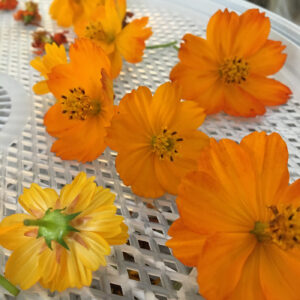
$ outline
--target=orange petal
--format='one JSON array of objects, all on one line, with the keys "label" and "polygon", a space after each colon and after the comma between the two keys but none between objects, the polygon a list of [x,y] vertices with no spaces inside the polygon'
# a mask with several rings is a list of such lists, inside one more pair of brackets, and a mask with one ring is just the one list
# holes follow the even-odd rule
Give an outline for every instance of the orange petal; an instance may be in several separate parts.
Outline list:
[{"label": "orange petal", "polygon": [[113,78],[117,78],[119,75],[121,71],[123,63],[121,54],[120,53],[116,48],[109,56],[109,58],[111,62],[111,70],[112,76]]},{"label": "orange petal", "polygon": [[260,133],[256,132],[245,137],[241,142],[241,146],[249,155],[255,170],[256,183],[259,188],[256,199],[258,208],[260,208],[260,213],[257,219],[263,222],[267,220],[268,209],[265,208],[277,204],[282,195],[288,187],[289,182],[288,161],[288,151],[285,143],[278,133],[272,133],[271,135],[267,136],[265,132]]},{"label": "orange petal", "polygon": [[183,177],[190,171],[196,168],[196,164],[195,163],[199,156],[202,150],[209,142],[208,137],[204,133],[195,130],[195,131],[187,133],[184,135],[180,135],[183,139],[178,150],[178,155],[173,158],[173,162],[166,158],[162,160],[156,157],[155,162],[155,169],[157,177],[162,187],[169,193],[174,195],[178,194],[178,187]]},{"label": "orange petal", "polygon": [[179,51],[178,56],[180,60],[184,65],[193,69],[198,69],[199,72],[213,71],[217,69],[218,63],[214,49],[210,46],[208,42],[204,39],[191,34],[186,34],[183,38],[184,43],[182,43]]},{"label": "orange petal", "polygon": [[106,129],[103,124],[104,122],[101,117],[91,117],[84,121],[82,121],[80,125],[72,128],[60,135],[58,140],[53,143],[51,150],[53,152],[58,156],[65,160],[76,160],[84,163],[88,161],[92,161],[98,157],[104,151],[107,146],[105,142]]},{"label": "orange petal", "polygon": [[243,89],[258,100],[263,104],[269,106],[279,105],[287,102],[292,92],[289,88],[280,82],[273,79],[264,77],[264,76],[257,75],[251,74],[253,75],[248,76],[246,81],[241,88]]},{"label": "orange petal", "polygon": [[281,53],[286,47],[279,41],[267,40],[266,42],[260,50],[252,56],[248,58],[248,62],[251,66],[251,72],[256,74],[263,75],[267,76],[275,73],[279,71],[284,64],[285,60],[286,60],[287,54]]},{"label": "orange petal", "polygon": [[217,53],[220,59],[232,55],[232,48],[235,41],[237,32],[239,28],[239,16],[234,12],[229,12],[226,8],[224,12],[220,10],[215,13],[210,19],[206,29],[207,37],[207,41],[211,46]]},{"label": "orange petal", "polygon": [[282,197],[277,201],[290,204],[293,204],[294,207],[296,207],[300,206],[300,179],[298,179],[286,188],[285,193],[283,193]]},{"label": "orange petal", "polygon": [[133,192],[138,195],[144,197],[155,198],[163,195],[165,191],[160,184],[155,174],[154,164],[155,157],[151,150],[146,150],[142,148],[130,153],[120,152],[116,159],[116,168],[119,174],[125,185],[131,186]]},{"label": "orange petal", "polygon": [[152,34],[151,28],[146,28],[148,21],[149,17],[142,17],[144,18],[134,20],[123,28],[121,32],[117,37],[116,42],[117,48],[122,55],[125,59],[127,61],[131,63],[136,63],[141,61],[145,47],[145,42]]},{"label": "orange petal", "polygon": [[[200,289],[199,292],[207,299],[230,299],[229,295],[236,287],[244,271],[243,269],[248,258],[254,250],[256,243],[256,238],[249,233],[244,234],[232,233],[222,234],[216,235],[207,240],[206,244],[204,247],[202,255],[199,257],[197,266],[198,274],[198,281]],[[259,274],[255,274],[257,278]],[[239,298],[244,300],[244,297]]]},{"label": "orange petal", "polygon": [[265,44],[269,35],[271,26],[269,18],[265,17],[265,13],[260,13],[258,9],[247,9],[239,18],[239,25],[238,30],[235,36],[235,41],[233,49],[233,53],[237,56],[247,58],[259,51]]},{"label": "orange petal", "polygon": [[280,248],[275,245],[266,245],[263,249],[261,257],[260,266],[260,272],[261,282],[262,288],[267,299],[282,300],[280,299],[299,300],[299,289],[300,267],[300,254],[299,249],[288,251],[281,250]]},{"label": "orange petal", "polygon": [[224,90],[225,94],[224,112],[230,115],[237,116],[249,117],[253,117],[257,115],[263,115],[265,112],[265,108],[263,104],[259,100],[259,99],[251,95],[245,91],[241,87],[234,85],[230,86],[226,86]]},{"label": "orange petal", "polygon": [[44,125],[46,126],[47,132],[51,135],[55,137],[59,137],[64,135],[65,132],[70,130],[81,125],[83,121],[75,120],[70,120],[66,115],[62,113],[63,109],[60,103],[56,103],[48,110],[44,117]]},{"label": "orange petal", "polygon": [[[170,79],[174,82],[179,84],[182,89],[182,98],[189,100],[196,100],[199,98],[208,98],[203,96],[211,87],[215,85],[218,80],[219,76],[216,71],[210,71],[204,72],[202,68],[192,68],[182,63],[178,63],[172,70],[170,74]],[[208,102],[211,101],[209,98]],[[208,104],[204,105],[207,106]]]},{"label": "orange petal", "polygon": [[6,264],[5,272],[5,276],[15,285],[19,285],[21,289],[27,289],[34,285],[40,278],[41,274],[38,262],[39,260],[39,252],[45,241],[41,238],[38,239],[32,238],[27,242],[13,252],[9,258]]},{"label": "orange petal", "polygon": [[51,5],[50,8],[49,12],[52,18],[52,19],[57,20],[57,22],[59,26],[68,27],[72,25],[73,19],[73,12],[72,8],[69,3],[71,2],[68,0],[54,0]]},{"label": "orange petal", "polygon": [[[231,232],[248,232],[253,229],[254,225],[259,213],[255,199],[256,195],[255,174],[248,155],[239,145],[230,140],[222,140],[218,143],[212,139],[210,146],[201,152],[199,160],[199,171],[192,172],[182,179],[182,183],[179,188],[179,195],[177,199],[177,203],[182,218],[186,225],[192,230],[196,230],[200,232],[218,232],[222,231]],[[201,219],[201,224],[197,221]]]},{"label": "orange petal", "polygon": [[151,121],[151,111],[152,95],[150,90],[146,87],[140,87],[136,90],[134,90],[129,94],[125,95],[121,101],[118,108],[120,114],[117,113],[113,119],[111,126],[108,130],[108,135],[107,140],[109,145],[112,149],[117,151],[134,149],[138,147],[146,147],[150,145],[151,139],[151,132],[153,131]]},{"label": "orange petal", "polygon": [[[254,300],[252,299],[259,300],[265,300],[269,299],[262,289],[259,271],[260,271],[262,257],[260,256],[263,250],[261,245],[257,245],[254,250],[249,256],[243,267],[241,275],[238,284],[232,292],[226,299],[231,300]],[[275,298],[270,298],[270,300],[275,300]]]},{"label": "orange petal", "polygon": [[176,258],[180,260],[184,264],[190,266],[196,266],[206,240],[206,236],[197,233],[187,229],[181,219],[179,219],[172,223],[172,224],[167,234],[173,237],[166,242],[166,246],[172,248],[173,254]]}]

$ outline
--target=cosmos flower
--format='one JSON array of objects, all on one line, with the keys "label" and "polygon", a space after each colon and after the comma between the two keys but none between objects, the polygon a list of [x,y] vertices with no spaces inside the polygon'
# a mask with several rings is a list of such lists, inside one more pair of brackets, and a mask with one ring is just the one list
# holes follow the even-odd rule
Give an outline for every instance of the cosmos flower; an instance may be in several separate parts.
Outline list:
[{"label": "cosmos flower", "polygon": [[284,64],[287,55],[281,52],[286,48],[281,42],[268,39],[270,28],[270,20],[256,9],[249,9],[240,16],[233,12],[229,12],[226,8],[224,12],[220,10],[211,17],[207,27],[205,39],[187,33],[183,38],[184,42],[179,51],[180,62],[171,71],[170,78],[181,86],[183,91],[182,95],[184,99],[196,101],[204,108],[207,115],[223,111],[230,115],[250,117],[265,114],[265,106],[271,106],[286,103],[291,93],[289,88],[275,79],[268,78],[268,76],[278,72]]},{"label": "cosmos flower", "polygon": [[148,21],[148,17],[144,17],[140,19],[136,19],[129,23],[125,20],[126,16],[126,0],[106,0],[104,5],[99,5],[90,18],[84,18],[76,24],[75,29],[76,32],[79,37],[86,37],[96,42],[105,52],[110,57],[112,69],[112,74],[115,79],[118,76],[122,67],[122,58],[131,63],[137,63],[141,61],[145,47],[145,42],[152,34],[151,28],[146,27]]},{"label": "cosmos flower", "polygon": [[15,214],[4,218],[0,224],[0,245],[13,251],[6,264],[5,274],[14,284],[18,285],[23,289],[27,289],[39,282],[43,287],[52,290],[62,291],[70,287],[80,288],[91,284],[93,271],[97,270],[102,265],[106,265],[105,256],[110,254],[110,245],[124,244],[128,238],[127,227],[123,222],[123,217],[115,215],[116,209],[114,202],[115,195],[102,187],[97,187],[93,177],[87,179],[85,173],[79,173],[72,183],[65,186],[59,196],[54,189],[44,189],[33,183],[29,189],[25,189],[23,195],[19,197],[19,202],[28,213]]},{"label": "cosmos flower", "polygon": [[277,133],[268,134],[255,132],[247,136],[238,144],[233,141],[225,139],[217,142],[211,138],[210,147],[205,148],[199,159],[198,170],[189,173],[181,182],[177,202],[180,218],[173,223],[168,234],[173,237],[166,244],[173,249],[173,254],[185,264],[197,267],[198,273],[199,292],[208,300],[235,300],[240,299],[247,300],[284,299],[295,300],[299,299],[300,253],[300,179],[289,185],[288,154],[286,144]]},{"label": "cosmos flower", "polygon": [[53,144],[51,150],[58,156],[66,160],[77,160],[81,162],[85,162],[94,160],[103,152],[106,147],[104,139],[106,135],[106,129],[109,125],[114,112],[113,101],[113,90],[112,81],[110,73],[110,62],[103,50],[96,45],[89,39],[78,39],[70,48],[70,63],[55,66],[48,75],[47,85],[58,101],[49,109],[44,118],[44,122],[47,132],[58,139]]},{"label": "cosmos flower", "polygon": [[125,96],[120,103],[117,114],[113,118],[111,126],[108,131],[107,141],[109,146],[118,153],[116,160],[116,168],[121,178],[125,184],[131,186],[133,192],[143,197],[158,197],[167,192],[177,195],[177,189],[181,179],[188,171],[194,168],[200,151],[208,142],[208,137],[197,129],[204,120],[205,116],[203,109],[193,102],[181,102],[179,89],[171,83],[165,83],[159,87],[153,96],[147,87],[140,87]]},{"label": "cosmos flower", "polygon": [[37,94],[44,94],[49,93],[49,89],[47,83],[48,75],[55,66],[62,64],[67,64],[67,58],[65,49],[63,45],[58,46],[56,43],[48,44],[48,42],[45,46],[45,50],[46,54],[42,57],[36,57],[29,63],[33,68],[40,72],[45,79],[37,83],[33,87],[33,91]]}]

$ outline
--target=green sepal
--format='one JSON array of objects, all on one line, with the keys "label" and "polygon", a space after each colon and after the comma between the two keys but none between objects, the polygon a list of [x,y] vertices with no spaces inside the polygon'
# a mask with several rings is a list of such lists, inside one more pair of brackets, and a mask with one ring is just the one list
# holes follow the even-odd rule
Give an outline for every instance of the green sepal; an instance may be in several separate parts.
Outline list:
[{"label": "green sepal", "polygon": [[65,249],[70,250],[68,246],[64,240],[65,239],[60,239],[56,241],[58,242],[58,243],[65,248]]},{"label": "green sepal", "polygon": [[43,217],[39,219],[32,219],[24,220],[24,226],[38,226],[38,231],[37,238],[44,237],[46,245],[52,250],[52,246],[51,245],[52,241],[55,241],[68,250],[70,250],[64,239],[70,232],[80,232],[68,223],[78,216],[81,212],[71,214],[67,214],[63,213],[67,208],[59,209],[55,209],[49,208],[45,213]]},{"label": "green sepal", "polygon": [[31,22],[34,18],[35,17],[31,15],[27,15],[25,16],[24,16],[23,20],[25,25],[32,23]]},{"label": "green sepal", "polygon": [[76,212],[78,213],[71,214],[66,216],[66,218],[69,222],[70,221],[77,217],[81,212]]}]

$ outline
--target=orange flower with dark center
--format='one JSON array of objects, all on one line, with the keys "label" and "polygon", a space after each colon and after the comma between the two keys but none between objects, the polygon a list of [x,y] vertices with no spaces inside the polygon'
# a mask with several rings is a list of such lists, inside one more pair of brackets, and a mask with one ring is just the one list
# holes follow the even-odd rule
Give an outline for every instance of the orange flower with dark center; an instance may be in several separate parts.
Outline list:
[{"label": "orange flower with dark center", "polygon": [[99,5],[90,18],[86,17],[76,24],[75,29],[76,32],[79,37],[85,37],[91,39],[104,49],[105,53],[110,57],[112,68],[112,74],[114,78],[118,76],[122,67],[122,57],[127,61],[131,63],[137,63],[141,61],[145,47],[145,42],[152,34],[151,28],[147,28],[148,17],[134,20],[130,23],[124,22],[126,17],[126,0],[106,0],[104,5]]},{"label": "orange flower with dark center", "polygon": [[199,161],[198,170],[190,173],[182,180],[177,201],[180,218],[173,223],[168,233],[173,238],[167,242],[167,246],[171,247],[175,256],[185,264],[198,267],[198,274],[199,292],[208,300],[255,300],[278,299],[299,300],[300,258],[300,179],[289,185],[288,158],[288,153],[286,145],[280,136],[275,133],[268,135],[256,132],[247,136],[238,144],[230,140],[223,139],[218,143],[212,139],[209,146],[201,154]]},{"label": "orange flower with dark center", "polygon": [[103,4],[106,0],[98,0],[100,1],[94,0],[54,0],[51,5],[49,12],[52,19],[56,20],[58,25],[65,27],[69,27],[75,24],[85,16],[89,17],[94,10],[98,5]]},{"label": "orange flower with dark center", "polygon": [[103,152],[106,147],[104,140],[106,133],[106,129],[109,125],[114,112],[113,103],[113,91],[109,60],[103,51],[91,41],[87,39],[78,39],[70,48],[70,63],[54,66],[48,75],[47,85],[58,101],[45,115],[44,122],[48,133],[58,139],[50,149],[63,159],[72,160],[77,160],[81,162],[91,161],[95,159]]},{"label": "orange flower with dark center", "polygon": [[159,87],[153,96],[148,88],[140,87],[124,97],[121,101],[117,112],[108,131],[108,145],[118,153],[116,160],[116,168],[125,184],[131,187],[135,194],[146,197],[158,197],[167,192],[177,195],[177,189],[181,179],[187,172],[195,167],[195,163],[200,151],[208,142],[208,137],[203,133],[197,130],[204,120],[205,116],[202,109],[194,102],[181,102],[179,88],[170,83],[165,83]]},{"label": "orange flower with dark center", "polygon": [[171,80],[177,83],[183,88],[183,99],[196,101],[204,108],[207,114],[211,114],[223,111],[231,115],[250,117],[265,114],[265,106],[271,106],[285,103],[291,94],[290,89],[279,81],[266,77],[279,71],[286,60],[286,54],[281,52],[286,48],[279,42],[268,39],[270,28],[270,20],[256,9],[251,9],[239,16],[234,12],[229,12],[226,8],[224,12],[220,10],[212,16],[208,24],[206,40],[191,34],[186,34],[183,38],[184,42],[179,51],[180,62],[172,69],[170,76]]}]

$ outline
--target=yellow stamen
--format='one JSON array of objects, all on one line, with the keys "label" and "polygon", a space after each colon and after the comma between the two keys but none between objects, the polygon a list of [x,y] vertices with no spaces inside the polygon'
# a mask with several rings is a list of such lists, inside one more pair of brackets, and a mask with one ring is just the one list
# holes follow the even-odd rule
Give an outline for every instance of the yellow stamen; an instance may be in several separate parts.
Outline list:
[{"label": "yellow stamen", "polygon": [[249,66],[247,62],[243,59],[234,57],[236,58],[230,59],[226,59],[220,67],[219,70],[220,77],[224,80],[224,82],[228,84],[232,83],[236,83],[240,84],[242,81],[246,81],[246,79],[248,75],[249,70]]},{"label": "yellow stamen", "polygon": [[255,234],[259,242],[271,242],[275,244],[284,250],[292,249],[296,246],[300,245],[300,207],[294,208],[290,205],[282,207],[283,208],[279,209],[275,206],[270,207],[274,216],[268,223],[256,222],[254,230],[250,232]]},{"label": "yellow stamen", "polygon": [[99,22],[90,22],[88,26],[86,26],[85,31],[85,37],[86,37],[93,40],[100,41],[107,43],[111,43],[116,38],[112,35],[108,34],[104,32],[102,24]]},{"label": "yellow stamen", "polygon": [[170,159],[173,163],[175,155],[178,155],[178,143],[183,141],[183,139],[177,136],[177,132],[176,131],[170,132],[166,129],[164,129],[161,133],[157,135],[152,137],[151,144],[153,152],[154,152],[158,155],[160,159],[165,159],[166,157]]},{"label": "yellow stamen", "polygon": [[78,88],[70,89],[68,95],[61,95],[62,101],[61,99],[62,109],[63,107],[62,113],[69,115],[69,119],[84,120],[90,115],[97,115],[100,111],[100,102],[96,100],[91,99],[90,97],[85,94],[85,90],[79,87]]}]

